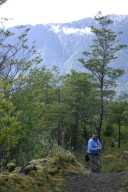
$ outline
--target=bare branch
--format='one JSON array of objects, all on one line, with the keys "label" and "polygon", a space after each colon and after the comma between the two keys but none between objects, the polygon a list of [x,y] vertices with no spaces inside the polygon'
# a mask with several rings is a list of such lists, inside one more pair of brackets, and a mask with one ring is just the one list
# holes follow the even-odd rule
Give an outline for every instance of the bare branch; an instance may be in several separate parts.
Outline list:
[{"label": "bare branch", "polygon": [[0,5],[1,5],[7,1],[8,0],[0,0]]}]

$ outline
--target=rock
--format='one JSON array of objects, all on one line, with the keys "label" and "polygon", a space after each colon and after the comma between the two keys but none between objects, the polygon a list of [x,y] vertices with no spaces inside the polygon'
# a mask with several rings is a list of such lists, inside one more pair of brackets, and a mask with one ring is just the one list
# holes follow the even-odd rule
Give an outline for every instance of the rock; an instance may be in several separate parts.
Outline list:
[{"label": "rock", "polygon": [[14,171],[16,167],[16,164],[12,162],[11,162],[7,164],[7,170],[10,172]]},{"label": "rock", "polygon": [[42,165],[47,165],[48,163],[48,159],[36,159],[38,160],[34,160],[30,161],[30,164],[32,164],[36,166],[40,165],[44,166]]},{"label": "rock", "polygon": [[128,160],[128,151],[123,151],[121,158],[121,159]]},{"label": "rock", "polygon": [[37,169],[37,167],[33,164],[29,164],[25,165],[25,166],[21,168],[20,173],[25,174],[23,175],[28,175],[29,173],[30,172],[34,170],[35,172]]}]

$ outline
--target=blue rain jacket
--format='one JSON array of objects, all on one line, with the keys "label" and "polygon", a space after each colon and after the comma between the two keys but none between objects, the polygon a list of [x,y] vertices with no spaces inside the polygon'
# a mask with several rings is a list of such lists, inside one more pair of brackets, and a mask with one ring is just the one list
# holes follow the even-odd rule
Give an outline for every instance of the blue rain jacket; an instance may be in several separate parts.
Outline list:
[{"label": "blue rain jacket", "polygon": [[102,146],[102,145],[99,139],[97,138],[90,138],[88,142],[87,151],[87,153],[94,155],[98,154],[101,150]]}]

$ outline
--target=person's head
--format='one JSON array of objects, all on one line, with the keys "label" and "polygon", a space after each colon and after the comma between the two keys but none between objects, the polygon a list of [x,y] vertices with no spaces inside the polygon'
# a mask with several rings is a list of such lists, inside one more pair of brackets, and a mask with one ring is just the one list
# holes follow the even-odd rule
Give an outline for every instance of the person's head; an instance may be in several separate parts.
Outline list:
[{"label": "person's head", "polygon": [[99,136],[95,133],[93,133],[92,136],[93,139],[97,139],[98,137]]}]

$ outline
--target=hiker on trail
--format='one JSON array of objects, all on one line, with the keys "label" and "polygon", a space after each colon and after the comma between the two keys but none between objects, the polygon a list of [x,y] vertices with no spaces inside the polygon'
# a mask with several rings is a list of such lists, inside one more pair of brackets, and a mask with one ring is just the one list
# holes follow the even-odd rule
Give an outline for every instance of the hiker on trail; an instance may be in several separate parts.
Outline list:
[{"label": "hiker on trail", "polygon": [[90,162],[89,164],[92,172],[100,172],[101,164],[100,158],[100,154],[102,146],[102,145],[96,134],[91,135],[93,136],[88,140],[87,150],[87,154],[88,152]]}]

